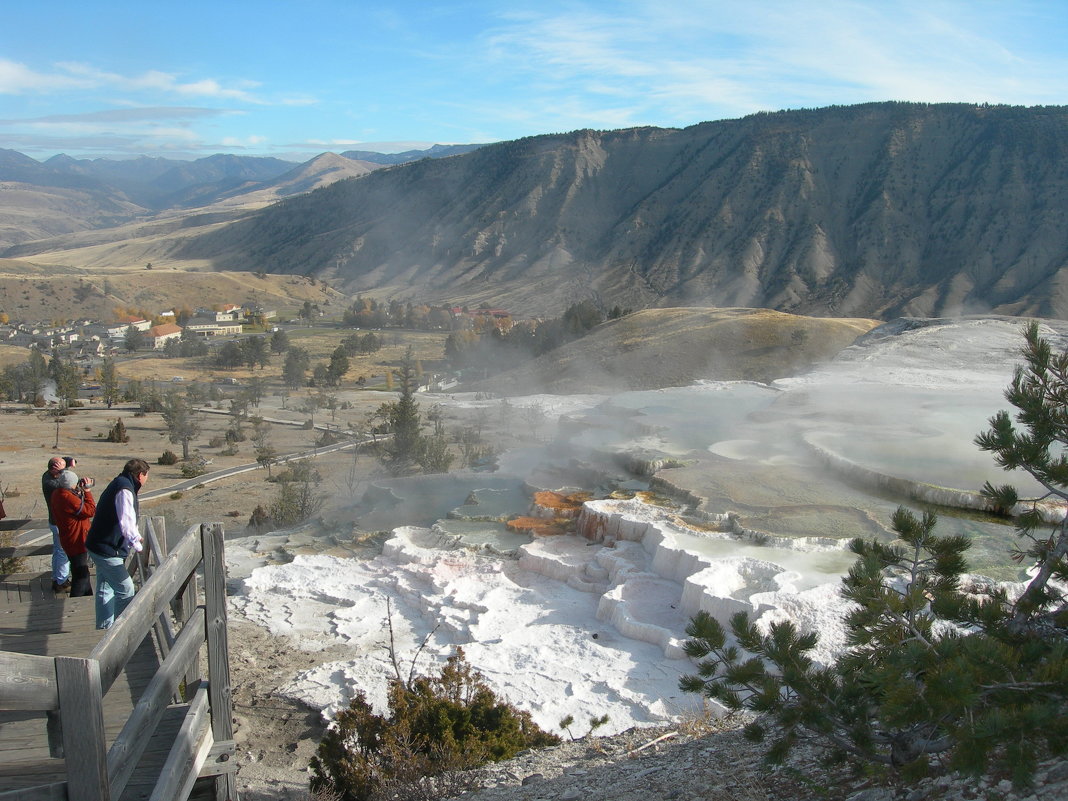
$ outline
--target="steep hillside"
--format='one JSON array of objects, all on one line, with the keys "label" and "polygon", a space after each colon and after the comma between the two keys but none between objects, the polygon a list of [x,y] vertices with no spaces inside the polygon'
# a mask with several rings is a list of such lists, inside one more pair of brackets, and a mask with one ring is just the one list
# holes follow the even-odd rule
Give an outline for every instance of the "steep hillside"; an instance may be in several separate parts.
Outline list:
[{"label": "steep hillside", "polygon": [[0,181],[0,247],[117,225],[147,214],[147,210],[129,201],[119,193],[100,189],[75,188],[55,186],[43,186],[11,181]]},{"label": "steep hillside", "polygon": [[761,115],[673,130],[645,128],[608,132],[583,131],[489,145],[465,155],[389,168],[268,208],[256,216],[186,243],[172,257],[209,260],[218,268],[292,271],[335,278],[354,291],[374,290],[412,298],[483,299],[554,313],[572,299],[591,296],[628,306],[703,304],[757,306],[797,312],[849,316],[941,315],[977,311],[1068,317],[1068,287],[1061,273],[1068,261],[1068,109],[905,104],[873,104]]},{"label": "steep hillside", "polygon": [[[281,199],[323,188],[339,180],[361,177],[382,166],[376,163],[355,160],[332,153],[325,153],[279,176],[264,187],[250,190],[243,186],[230,192],[218,194],[211,199],[214,206],[260,207]],[[201,194],[201,199],[207,199]]]},{"label": "steep hillside", "polygon": [[559,394],[647,389],[688,385],[700,379],[769,381],[803,371],[836,355],[859,336],[880,324],[877,320],[813,318],[760,309],[722,308],[647,309],[600,325],[586,336],[518,368],[464,389],[491,391],[512,395],[545,392]]}]

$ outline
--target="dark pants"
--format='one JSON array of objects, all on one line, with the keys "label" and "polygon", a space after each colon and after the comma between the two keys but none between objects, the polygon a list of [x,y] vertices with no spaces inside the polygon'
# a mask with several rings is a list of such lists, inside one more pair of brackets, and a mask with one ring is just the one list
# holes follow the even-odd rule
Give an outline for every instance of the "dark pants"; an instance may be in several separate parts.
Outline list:
[{"label": "dark pants", "polygon": [[70,597],[90,596],[94,595],[90,579],[89,560],[88,553],[84,552],[70,557],[71,575],[71,584]]}]

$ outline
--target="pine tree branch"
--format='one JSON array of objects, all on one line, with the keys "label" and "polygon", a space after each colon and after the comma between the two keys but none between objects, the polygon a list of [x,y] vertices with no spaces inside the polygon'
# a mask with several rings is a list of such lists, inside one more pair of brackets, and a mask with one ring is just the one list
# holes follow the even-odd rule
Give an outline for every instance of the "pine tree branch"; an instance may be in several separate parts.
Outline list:
[{"label": "pine tree branch", "polygon": [[1004,682],[1006,683],[988,684],[984,684],[978,685],[978,689],[991,692],[1006,690],[1011,691],[1032,692],[1039,690],[1047,689],[1052,690],[1060,688],[1061,684],[1056,682]]},{"label": "pine tree branch", "polygon": [[1009,623],[1010,630],[1021,633],[1027,629],[1030,616],[1026,608],[1038,597],[1044,593],[1057,565],[1068,553],[1068,527],[1062,523],[1061,532],[1055,546],[1042,561],[1038,571],[1014,605],[1011,619]]}]

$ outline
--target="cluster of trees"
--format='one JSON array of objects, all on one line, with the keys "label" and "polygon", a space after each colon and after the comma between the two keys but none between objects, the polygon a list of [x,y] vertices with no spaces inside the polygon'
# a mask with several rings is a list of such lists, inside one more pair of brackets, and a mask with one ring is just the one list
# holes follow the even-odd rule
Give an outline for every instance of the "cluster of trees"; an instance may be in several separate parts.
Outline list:
[{"label": "cluster of trees", "polygon": [[246,366],[252,369],[258,367],[262,369],[270,362],[271,348],[267,336],[250,336],[237,340],[233,340],[223,343],[218,349],[215,355],[215,365],[225,369],[233,369],[240,366]]},{"label": "cluster of trees", "polygon": [[341,323],[342,327],[355,328],[374,328],[378,329],[390,327],[420,330],[449,330],[454,327],[454,317],[449,306],[431,306],[424,304],[402,303],[394,299],[386,303],[360,296],[344,312]]},{"label": "cluster of trees", "polygon": [[310,354],[304,348],[292,347],[287,351],[282,370],[282,381],[289,388],[299,388],[308,384],[308,374],[310,369],[312,374],[311,382],[318,387],[338,387],[350,368],[350,362],[346,348],[340,344],[331,354],[330,359],[326,362],[317,364],[312,370]]},{"label": "cluster of trees", "polygon": [[39,350],[32,348],[26,361],[19,364],[6,366],[0,376],[0,389],[7,400],[33,402],[42,396],[49,380],[49,368],[47,360]]},{"label": "cluster of trees", "polygon": [[206,341],[202,338],[194,336],[187,336],[183,334],[182,338],[168,340],[161,351],[162,355],[168,358],[183,358],[208,356],[210,350]]},{"label": "cluster of trees", "polygon": [[[827,760],[882,765],[907,777],[923,774],[934,757],[956,770],[978,775],[995,765],[1009,773],[1017,785],[1027,785],[1043,753],[1062,754],[1068,751],[1068,541],[1068,519],[1052,525],[1045,521],[1038,501],[1051,499],[1063,509],[1068,502],[1068,351],[1056,356],[1033,323],[1026,331],[1025,368],[1019,369],[1005,395],[1017,412],[1000,412],[975,442],[1006,469],[1023,469],[1045,487],[1045,497],[1028,501],[1015,520],[1020,546],[1011,550],[1013,559],[1031,566],[1025,589],[1011,595],[1002,587],[966,585],[968,538],[937,536],[935,515],[899,509],[892,519],[898,540],[890,545],[857,539],[850,544],[858,559],[843,582],[841,594],[855,605],[847,618],[849,649],[831,665],[817,665],[809,655],[819,636],[783,621],[761,631],[743,612],[732,617],[727,628],[706,613],[698,613],[688,628],[687,654],[699,661],[697,674],[684,679],[681,688],[706,695],[735,710],[748,710],[758,715],[746,732],[755,741],[770,739],[769,759],[780,762],[795,744],[809,740],[824,746]],[[988,485],[982,490],[994,510],[1011,511],[1020,500],[1012,487]]]},{"label": "cluster of trees", "polygon": [[446,338],[445,355],[455,369],[475,367],[496,371],[514,367],[517,362],[538,356],[583,336],[606,319],[616,319],[630,312],[617,306],[605,313],[593,301],[585,300],[568,307],[560,317],[544,321],[524,321],[504,330],[500,327],[490,327],[480,333],[474,330],[455,331]]},{"label": "cluster of trees", "polygon": [[[282,354],[289,348],[288,334],[280,328],[269,336],[263,335],[228,341],[217,348],[213,359],[217,366],[229,369],[244,365],[254,368],[258,366],[262,369],[269,362],[268,349],[270,354]],[[168,340],[160,351],[161,355],[167,358],[209,357],[212,349],[205,338],[184,332],[181,338]],[[124,345],[126,350],[131,353],[143,349],[147,344],[146,334],[132,326],[126,330]]]},{"label": "cluster of trees", "polygon": [[[79,390],[84,376],[82,369],[75,365],[72,360],[54,356],[48,361],[38,349],[30,349],[28,358],[20,364],[6,366],[0,375],[0,395],[9,400],[41,405],[48,389],[52,389],[62,411],[77,403]],[[103,367],[98,376],[108,379],[103,394],[110,407],[113,402],[118,399],[118,385],[111,359],[105,359]]]},{"label": "cluster of trees", "polygon": [[377,336],[373,332],[369,332],[361,335],[354,334],[344,338],[340,344],[347,356],[364,355],[376,353],[384,346],[384,340],[382,336]]},{"label": "cluster of trees", "polygon": [[319,363],[312,368],[310,355],[305,349],[294,346],[287,350],[282,369],[282,381],[287,387],[295,389],[305,386],[309,383],[309,371],[311,384],[317,387],[335,387],[339,386],[351,367],[350,359],[352,355],[376,352],[382,345],[381,338],[370,333],[362,337],[352,336],[347,338],[331,352],[329,360]]}]

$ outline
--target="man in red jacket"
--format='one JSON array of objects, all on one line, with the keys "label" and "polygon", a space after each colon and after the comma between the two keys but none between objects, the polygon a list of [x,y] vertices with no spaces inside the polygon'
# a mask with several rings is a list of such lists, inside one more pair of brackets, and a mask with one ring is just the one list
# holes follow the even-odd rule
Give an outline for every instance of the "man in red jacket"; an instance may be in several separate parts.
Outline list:
[{"label": "man in red jacket", "polygon": [[86,479],[81,479],[69,468],[58,474],[59,487],[51,494],[50,505],[52,514],[59,531],[60,542],[70,561],[71,571],[70,597],[93,595],[89,570],[89,558],[85,542],[91,521],[96,511],[96,505]]}]

